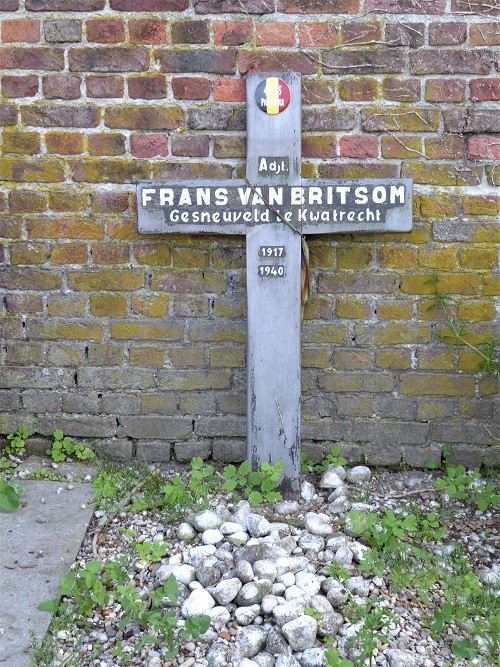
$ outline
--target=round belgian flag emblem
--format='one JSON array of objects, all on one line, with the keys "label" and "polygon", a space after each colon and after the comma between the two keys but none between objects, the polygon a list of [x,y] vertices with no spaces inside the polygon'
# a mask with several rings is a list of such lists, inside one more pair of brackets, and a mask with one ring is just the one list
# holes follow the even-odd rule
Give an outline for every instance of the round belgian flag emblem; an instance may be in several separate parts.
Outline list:
[{"label": "round belgian flag emblem", "polygon": [[270,115],[278,114],[286,109],[290,101],[290,90],[286,82],[279,78],[275,77],[269,77],[259,83],[255,92],[257,106],[264,112]]}]

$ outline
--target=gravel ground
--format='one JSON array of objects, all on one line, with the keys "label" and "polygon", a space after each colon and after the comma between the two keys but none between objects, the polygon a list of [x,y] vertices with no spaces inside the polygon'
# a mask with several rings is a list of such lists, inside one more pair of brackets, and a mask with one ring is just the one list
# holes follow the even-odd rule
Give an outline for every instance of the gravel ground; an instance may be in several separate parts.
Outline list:
[{"label": "gravel ground", "polygon": [[[435,667],[447,664],[490,666],[499,664],[484,656],[486,637],[477,637],[479,652],[476,657],[459,660],[451,655],[452,642],[465,638],[459,622],[451,622],[435,640],[429,628],[433,608],[441,609],[445,601],[441,590],[433,586],[425,603],[408,588],[395,591],[385,571],[376,576],[358,570],[369,549],[354,534],[347,516],[349,510],[411,512],[416,509],[445,515],[447,534],[433,545],[434,553],[445,557],[462,548],[474,570],[499,599],[500,573],[498,542],[500,523],[498,510],[481,511],[454,501],[434,489],[435,472],[379,472],[360,466],[349,469],[340,466],[302,477],[300,501],[283,501],[251,508],[245,500],[235,504],[229,495],[218,495],[204,511],[186,510],[181,520],[167,524],[160,514],[149,511],[130,512],[126,506],[116,514],[98,508],[76,561],[80,568],[91,559],[103,562],[128,553],[127,576],[144,600],[173,574],[180,588],[176,605],[169,604],[177,613],[180,627],[195,614],[209,614],[211,621],[208,631],[196,639],[178,639],[179,654],[169,660],[166,646],[137,646],[143,632],[136,622],[119,628],[124,609],[114,600],[93,609],[87,620],[53,625],[53,659],[42,664],[53,667],[108,667],[124,665],[158,667],[326,667],[325,639],[329,637],[341,656],[361,665],[356,637],[364,622],[353,620],[349,607],[386,609],[388,622],[376,643],[371,664],[387,667]],[[133,545],[143,542],[165,544],[165,555],[156,562],[140,561]],[[186,470],[164,468],[162,475],[188,478]],[[334,562],[344,574],[337,578],[323,569]],[[121,645],[121,661],[111,652]]]}]

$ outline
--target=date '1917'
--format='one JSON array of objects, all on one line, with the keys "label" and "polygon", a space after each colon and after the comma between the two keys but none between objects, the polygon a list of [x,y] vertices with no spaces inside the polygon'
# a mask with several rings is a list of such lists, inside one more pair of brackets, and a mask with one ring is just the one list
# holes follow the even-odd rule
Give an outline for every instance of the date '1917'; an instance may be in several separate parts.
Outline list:
[{"label": "date '1917'", "polygon": [[259,250],[259,257],[264,258],[270,258],[285,257],[286,253],[285,246],[261,246]]}]

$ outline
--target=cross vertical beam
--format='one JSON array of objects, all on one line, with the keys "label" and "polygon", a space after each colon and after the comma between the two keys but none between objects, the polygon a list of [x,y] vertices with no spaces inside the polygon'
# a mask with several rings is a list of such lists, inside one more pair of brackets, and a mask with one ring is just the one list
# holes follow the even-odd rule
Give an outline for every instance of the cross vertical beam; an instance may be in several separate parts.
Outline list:
[{"label": "cross vertical beam", "polygon": [[[256,224],[248,228],[246,237],[247,283],[253,287],[247,291],[247,457],[255,470],[261,462],[284,462],[284,474],[279,488],[284,497],[298,496],[299,488],[300,440],[300,372],[301,289],[300,285],[301,235],[272,214],[270,223]],[[247,180],[252,186],[287,185],[300,185],[301,153],[301,82],[299,73],[279,74],[290,89],[290,103],[281,113],[269,114],[259,108],[256,96],[257,87],[266,77],[265,73],[250,75],[247,79]],[[282,215],[286,214],[286,208],[276,206]]]}]

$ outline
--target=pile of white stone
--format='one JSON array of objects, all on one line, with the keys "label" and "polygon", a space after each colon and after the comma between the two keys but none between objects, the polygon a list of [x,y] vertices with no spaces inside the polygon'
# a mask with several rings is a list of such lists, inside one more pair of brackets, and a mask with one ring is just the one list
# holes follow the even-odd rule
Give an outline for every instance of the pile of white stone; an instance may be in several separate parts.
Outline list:
[{"label": "pile of white stone", "polygon": [[[179,584],[178,605],[181,617],[185,619],[202,614],[211,616],[211,627],[202,640],[205,652],[202,664],[216,667],[326,667],[325,639],[331,637],[339,648],[355,659],[356,651],[349,641],[360,629],[362,622],[351,624],[342,613],[342,605],[349,599],[362,605],[373,589],[383,582],[354,575],[355,565],[363,559],[366,547],[349,535],[349,529],[340,530],[335,520],[351,508],[368,509],[367,505],[348,502],[346,484],[364,485],[370,480],[370,470],[362,465],[347,471],[342,467],[331,467],[322,477],[320,484],[323,495],[317,493],[313,485],[304,480],[301,489],[301,502],[282,501],[273,506],[276,514],[271,521],[255,511],[244,500],[229,510],[225,504],[192,515],[177,528],[178,542],[176,552],[160,565],[155,572],[157,585],[163,584],[172,573]],[[377,658],[377,664],[394,667],[433,666],[426,658],[387,645]],[[352,571],[353,576],[343,581],[333,578],[325,568],[333,562]],[[396,624],[390,630],[394,637],[402,629]]]}]

